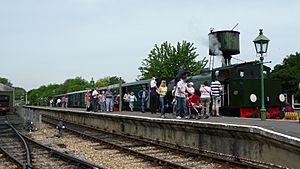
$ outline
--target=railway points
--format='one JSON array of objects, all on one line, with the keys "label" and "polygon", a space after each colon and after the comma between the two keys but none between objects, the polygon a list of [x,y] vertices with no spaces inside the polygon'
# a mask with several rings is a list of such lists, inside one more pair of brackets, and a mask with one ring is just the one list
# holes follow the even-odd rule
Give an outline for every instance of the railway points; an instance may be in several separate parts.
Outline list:
[{"label": "railway points", "polygon": [[[1,124],[0,143],[0,148],[2,153],[14,163],[10,167],[18,166],[17,168],[35,169],[60,168],[72,169],[79,168],[87,169],[94,168],[100,169],[104,167],[95,165],[91,163],[64,153],[59,152],[54,150],[49,147],[44,145],[29,138],[29,137],[22,133],[22,129],[21,127],[22,121],[18,121],[19,117],[15,115],[11,114],[9,118],[5,118],[4,124]],[[10,122],[10,119],[14,121],[15,125]],[[18,126],[18,129],[14,127],[14,126]],[[0,120],[3,122],[3,118]]]}]

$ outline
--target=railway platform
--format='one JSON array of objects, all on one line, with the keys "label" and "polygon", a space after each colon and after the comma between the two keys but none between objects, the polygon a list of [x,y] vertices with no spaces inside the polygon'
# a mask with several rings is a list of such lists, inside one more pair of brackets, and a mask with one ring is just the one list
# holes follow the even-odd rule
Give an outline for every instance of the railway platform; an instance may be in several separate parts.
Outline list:
[{"label": "railway platform", "polygon": [[[258,118],[250,118],[230,117],[223,116],[219,117],[211,117],[207,119],[201,119],[197,120],[195,119],[191,119],[185,120],[187,119],[180,119],[182,120],[189,121],[210,122],[216,123],[231,124],[244,125],[257,126],[270,130],[274,131],[291,136],[295,137],[300,138],[300,126],[299,121],[295,120],[281,120],[269,119],[265,121],[262,121]],[[134,116],[138,116],[155,118],[159,118],[160,113],[154,114],[149,113],[133,112],[124,111],[122,112],[113,112],[111,113],[118,114]],[[175,115],[171,113],[167,113],[167,119],[175,119]]]},{"label": "railway platform", "polygon": [[145,139],[161,144],[191,151],[204,152],[210,154],[233,157],[238,160],[256,161],[292,168],[299,168],[297,160],[300,158],[300,125],[298,121],[271,120],[263,121],[259,119],[250,119],[227,117],[211,117],[208,119],[202,119],[198,120],[192,119],[175,119],[175,115],[171,114],[167,114],[167,118],[160,118],[159,113],[155,114],[136,112],[112,112],[108,113],[94,112],[88,112],[82,109],[41,107],[31,106],[25,106],[19,113],[24,114],[37,113],[41,114],[42,118],[47,118],[59,120],[74,124],[101,130],[122,135]]},{"label": "railway platform", "polygon": [[[286,120],[268,119],[265,121],[261,121],[260,118],[249,118],[231,117],[221,116],[219,117],[211,117],[207,119],[198,119],[200,120],[192,119],[179,119],[179,120],[195,122],[207,122],[225,124],[247,125],[252,126],[256,126],[261,127],[266,129],[284,134],[290,136],[295,137],[300,139],[300,124],[298,120]],[[149,112],[144,113],[137,111],[132,112],[130,111],[123,111],[121,112],[108,112],[111,114],[125,115],[132,116],[142,117],[157,118],[161,118],[160,113],[152,114]],[[177,117],[172,113],[166,113],[166,119],[174,119]],[[67,108],[71,110],[76,110],[85,111],[84,109],[74,108]],[[64,110],[66,108],[55,108],[58,109],[62,109]],[[95,112],[98,113],[104,113],[102,112]]]}]

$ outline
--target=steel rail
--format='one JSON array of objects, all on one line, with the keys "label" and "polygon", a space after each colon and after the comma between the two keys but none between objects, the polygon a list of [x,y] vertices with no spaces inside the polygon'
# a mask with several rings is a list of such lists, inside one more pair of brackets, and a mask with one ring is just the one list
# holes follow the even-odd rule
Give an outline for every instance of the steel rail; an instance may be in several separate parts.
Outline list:
[{"label": "steel rail", "polygon": [[31,155],[29,147],[27,143],[24,138],[20,135],[19,131],[11,124],[8,118],[7,117],[7,121],[5,121],[6,124],[12,129],[13,129],[14,132],[22,142],[24,144],[22,144],[25,149],[26,155],[26,162],[25,167],[29,169],[33,169],[34,168],[31,163],[32,159],[31,160]]},{"label": "steel rail", "polygon": [[[200,150],[196,153],[195,149],[184,147],[179,146],[175,147],[168,145],[162,143],[158,141],[157,142],[151,141],[148,139],[139,138],[127,135],[114,133],[106,131],[101,129],[74,123],[69,122],[65,122],[67,125],[67,123],[91,129],[96,130],[118,136],[125,137],[131,139],[158,146],[163,148],[167,148],[172,150],[181,152],[186,154],[190,154],[194,156],[198,156],[203,157],[214,160],[217,162],[221,161],[225,163],[230,163],[243,167],[260,169],[277,168],[283,169],[287,167],[285,167],[279,166],[274,164],[266,163],[258,161],[254,161],[254,160],[237,157],[231,156],[224,154],[220,154],[213,152],[202,151]],[[58,121],[58,120],[52,117],[45,115],[42,116],[48,118]],[[43,120],[46,118],[41,119],[46,122],[48,121]]]},{"label": "steel rail", "polygon": [[[145,160],[158,164],[162,166],[167,166],[168,168],[185,169],[189,169],[189,167],[184,166],[168,161],[143,153],[130,149],[120,145],[103,140],[95,136],[89,135],[83,132],[75,130],[76,129],[67,128],[65,129],[91,139],[96,140],[102,143],[116,148],[134,155],[139,157],[143,157]],[[48,121],[44,121],[52,125],[55,125],[55,123],[52,123]]]},{"label": "steel rail", "polygon": [[21,136],[24,137],[25,140],[45,149],[50,152],[53,156],[57,156],[64,159],[72,162],[76,164],[78,165],[76,166],[86,169],[106,169],[106,168],[102,166],[96,165],[85,160],[80,159],[67,154],[61,152],[53,149],[34,140],[33,140],[27,136],[23,135],[25,134],[20,133]]},{"label": "steel rail", "polygon": [[[51,155],[56,156],[61,158],[59,159],[63,159],[66,161],[70,161],[76,165],[78,167],[85,169],[106,169],[105,167],[93,164],[85,160],[80,159],[66,154],[53,149],[38,142],[33,140],[20,132],[10,123],[8,119],[7,118],[8,121],[6,123],[9,127],[13,129],[13,130],[18,136],[22,141],[25,147],[26,151],[26,162],[25,166],[23,163],[23,168],[30,169],[35,169],[35,168],[31,163],[32,159],[31,158],[31,153],[29,147],[27,143],[28,142],[35,144],[35,145],[47,150]],[[11,156],[14,160],[18,161],[18,163],[22,164],[20,161]]]},{"label": "steel rail", "polygon": [[13,156],[0,146],[0,151],[4,153],[4,155],[10,159],[15,163],[22,168],[25,168],[25,165],[20,161]]}]

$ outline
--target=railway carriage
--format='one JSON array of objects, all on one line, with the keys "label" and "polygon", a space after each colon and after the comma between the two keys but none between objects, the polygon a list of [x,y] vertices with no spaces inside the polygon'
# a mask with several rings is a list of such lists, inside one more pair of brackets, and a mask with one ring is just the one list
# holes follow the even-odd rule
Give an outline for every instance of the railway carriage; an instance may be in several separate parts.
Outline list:
[{"label": "railway carriage", "polygon": [[85,93],[89,90],[84,90],[80,91],[77,91],[64,94],[58,95],[57,94],[54,98],[54,102],[56,103],[56,101],[59,97],[60,98],[64,96],[67,96],[69,100],[68,101],[68,106],[71,107],[85,107],[84,103],[84,99]]},{"label": "railway carriage", "polygon": [[[143,87],[146,87],[147,90],[150,91],[150,80],[143,80],[134,82],[128,83],[126,83],[122,84],[122,99],[124,94],[126,91],[129,95],[130,92],[134,92],[134,93],[138,99],[139,100],[134,103],[135,110],[139,110],[141,107],[141,103],[138,97],[138,94]],[[149,99],[145,106],[146,109],[149,109],[150,103]],[[124,110],[125,108],[124,103],[122,109]],[[122,100],[123,102],[123,99]]]}]

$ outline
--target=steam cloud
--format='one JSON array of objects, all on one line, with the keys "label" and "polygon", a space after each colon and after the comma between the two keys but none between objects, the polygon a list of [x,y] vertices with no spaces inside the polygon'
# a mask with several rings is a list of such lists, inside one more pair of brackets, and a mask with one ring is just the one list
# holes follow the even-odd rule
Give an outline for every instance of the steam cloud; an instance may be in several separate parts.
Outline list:
[{"label": "steam cloud", "polygon": [[223,54],[223,52],[221,50],[221,44],[218,40],[216,36],[213,34],[209,34],[209,49],[212,54],[218,56],[222,56]]},{"label": "steam cloud", "polygon": [[[218,40],[215,34],[209,34],[209,47],[210,53],[211,53],[216,56],[223,56],[223,52],[221,50],[221,44]],[[225,58],[223,57],[217,57],[218,61],[219,59],[222,64],[222,66],[225,66],[226,65]]]}]

